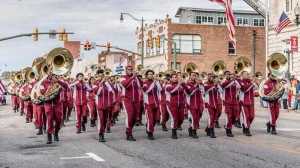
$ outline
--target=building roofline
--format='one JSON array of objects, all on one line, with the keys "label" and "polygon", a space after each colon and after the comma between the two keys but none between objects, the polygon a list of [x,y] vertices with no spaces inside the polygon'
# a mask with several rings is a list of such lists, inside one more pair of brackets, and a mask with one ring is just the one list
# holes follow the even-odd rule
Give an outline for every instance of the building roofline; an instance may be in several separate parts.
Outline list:
[{"label": "building roofline", "polygon": [[[225,10],[223,9],[214,9],[204,8],[200,8],[184,7],[179,7],[175,15],[175,17],[179,17],[180,16],[180,12],[183,10],[199,11],[205,12],[220,13],[225,13]],[[234,14],[244,14],[259,15],[256,11],[248,10],[234,10]]]}]

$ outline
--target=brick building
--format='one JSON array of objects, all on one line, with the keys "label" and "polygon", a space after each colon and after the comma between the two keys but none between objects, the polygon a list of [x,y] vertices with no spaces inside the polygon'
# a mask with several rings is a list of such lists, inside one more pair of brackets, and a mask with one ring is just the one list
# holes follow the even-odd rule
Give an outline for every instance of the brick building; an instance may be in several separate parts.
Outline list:
[{"label": "brick building", "polygon": [[[258,14],[252,11],[235,11],[238,25],[236,29],[237,48],[235,50],[229,42],[228,31],[226,25],[225,26],[226,21],[223,10],[218,10],[191,8],[179,8],[176,15],[179,21],[174,23],[168,16],[163,20],[158,20],[154,23],[150,25],[145,25],[144,40],[145,38],[145,50],[144,67],[153,69],[156,71],[163,71],[171,68],[174,61],[174,47],[173,43],[176,43],[176,69],[178,70],[185,71],[190,68],[201,72],[204,71],[208,72],[211,71],[211,67],[216,61],[221,60],[225,62],[227,69],[233,71],[234,67],[234,63],[237,58],[241,56],[249,58],[254,65],[255,62],[255,69],[253,65],[253,71],[265,73],[265,34],[264,19]],[[141,30],[137,27],[136,34],[138,39],[137,44],[138,51],[141,51]],[[159,38],[160,40],[154,40]]]}]

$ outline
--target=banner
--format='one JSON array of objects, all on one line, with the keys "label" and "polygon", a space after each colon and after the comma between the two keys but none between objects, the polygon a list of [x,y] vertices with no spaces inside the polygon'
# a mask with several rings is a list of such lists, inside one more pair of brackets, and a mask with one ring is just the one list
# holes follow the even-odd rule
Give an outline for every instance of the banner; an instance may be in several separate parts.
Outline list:
[{"label": "banner", "polygon": [[291,36],[290,43],[291,47],[291,51],[294,52],[298,52],[298,37],[296,36]]}]

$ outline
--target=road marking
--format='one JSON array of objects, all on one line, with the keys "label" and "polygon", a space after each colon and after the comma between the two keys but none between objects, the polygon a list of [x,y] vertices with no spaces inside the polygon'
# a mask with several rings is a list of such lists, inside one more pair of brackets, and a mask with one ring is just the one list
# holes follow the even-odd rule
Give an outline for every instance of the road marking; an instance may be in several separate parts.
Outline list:
[{"label": "road marking", "polygon": [[[291,132],[296,131],[300,131],[300,128],[276,128],[276,130],[281,131]],[[265,129],[259,128],[261,129],[254,129],[257,130],[267,130]]]},{"label": "road marking", "polygon": [[89,159],[89,158],[93,159],[98,162],[104,162],[105,160],[99,156],[93,153],[86,153],[87,156],[83,156],[71,157],[60,157],[61,160],[65,160],[80,159]]},{"label": "road marking", "polygon": [[86,153],[88,156],[95,160],[99,162],[104,162],[105,160],[97,155],[93,153]]}]

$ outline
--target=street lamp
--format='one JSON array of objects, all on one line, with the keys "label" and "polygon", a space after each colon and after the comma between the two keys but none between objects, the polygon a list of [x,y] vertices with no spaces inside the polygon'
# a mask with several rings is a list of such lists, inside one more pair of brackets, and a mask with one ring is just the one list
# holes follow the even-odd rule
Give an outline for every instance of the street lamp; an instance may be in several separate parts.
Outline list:
[{"label": "street lamp", "polygon": [[142,37],[141,42],[142,40],[142,44],[141,57],[141,65],[144,66],[144,21],[145,21],[143,17],[140,19],[135,17],[131,14],[129,13],[125,13],[121,12],[120,17],[120,21],[121,23],[124,22],[124,15],[126,15],[130,17],[132,19],[136,21],[141,23]]},{"label": "street lamp", "polygon": [[300,24],[300,7],[298,3],[297,3],[295,8],[294,9],[294,13],[296,17],[295,22],[298,27]]}]

